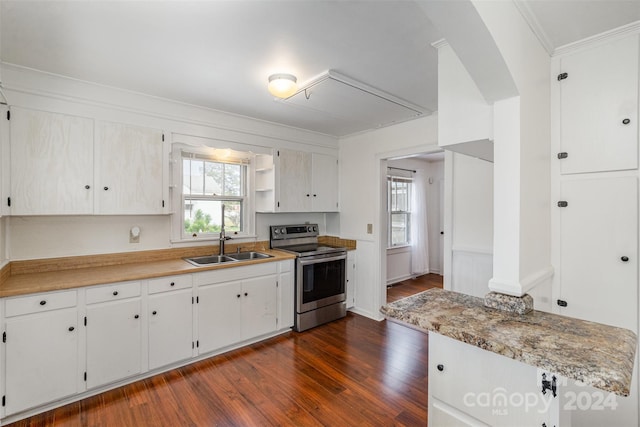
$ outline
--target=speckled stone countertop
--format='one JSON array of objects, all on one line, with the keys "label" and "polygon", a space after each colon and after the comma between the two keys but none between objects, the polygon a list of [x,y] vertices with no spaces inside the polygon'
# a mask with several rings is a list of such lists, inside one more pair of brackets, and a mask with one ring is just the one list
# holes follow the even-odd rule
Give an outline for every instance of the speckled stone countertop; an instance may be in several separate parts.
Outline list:
[{"label": "speckled stone countertop", "polygon": [[567,378],[581,381],[588,385],[623,396],[629,395],[637,343],[636,335],[628,330],[539,311],[534,311],[521,315],[485,307],[481,298],[439,289],[432,289],[389,304],[380,309],[389,320],[401,322],[425,331],[431,331],[563,376]]}]

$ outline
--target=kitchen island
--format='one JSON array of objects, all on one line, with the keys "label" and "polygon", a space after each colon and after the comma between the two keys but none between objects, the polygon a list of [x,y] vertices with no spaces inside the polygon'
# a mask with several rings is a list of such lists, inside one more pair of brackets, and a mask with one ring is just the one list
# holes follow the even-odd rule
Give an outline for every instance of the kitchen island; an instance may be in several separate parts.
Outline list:
[{"label": "kitchen island", "polygon": [[[485,307],[483,299],[440,289],[432,289],[381,307],[381,312],[389,319],[430,333],[429,417],[432,425],[440,425],[432,420],[432,416],[444,420],[455,419],[465,425],[507,425],[516,421],[522,425],[542,425],[540,419],[548,425],[569,425],[570,414],[562,413],[561,403],[548,400],[550,396],[560,396],[560,386],[571,379],[602,391],[603,401],[629,395],[637,343],[637,336],[629,330],[533,310],[525,315]],[[482,396],[489,398],[490,403],[503,396],[510,404],[496,406],[492,404],[482,405]],[[515,403],[531,397],[532,406],[512,405],[510,399],[517,395]],[[535,399],[539,407],[532,405],[536,390],[540,393]]]}]

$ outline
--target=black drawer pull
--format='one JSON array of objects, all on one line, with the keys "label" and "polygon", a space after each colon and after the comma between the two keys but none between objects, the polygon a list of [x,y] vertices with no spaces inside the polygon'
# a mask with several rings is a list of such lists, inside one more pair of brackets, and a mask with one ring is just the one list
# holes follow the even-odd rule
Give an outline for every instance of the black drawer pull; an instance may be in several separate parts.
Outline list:
[{"label": "black drawer pull", "polygon": [[244,294],[245,297],[249,295],[248,294],[246,291]]},{"label": "black drawer pull", "polygon": [[105,191],[109,190],[109,187],[105,186],[104,189]]},{"label": "black drawer pull", "polygon": [[242,296],[239,294],[237,294],[237,298],[240,298]]},{"label": "black drawer pull", "polygon": [[135,317],[133,318],[138,319],[139,317],[139,315],[137,314],[133,316]]},{"label": "black drawer pull", "polygon": [[621,259],[621,261],[626,262],[630,261],[628,260],[630,259],[626,256],[622,256]]},{"label": "black drawer pull", "polygon": [[116,296],[118,295],[118,291],[113,291],[113,295]]},{"label": "black drawer pull", "polygon": [[46,300],[41,300],[39,304],[42,306],[46,305]]},{"label": "black drawer pull", "polygon": [[622,124],[627,125],[630,123],[630,119],[628,118],[626,118],[622,120]]},{"label": "black drawer pull", "polygon": [[85,185],[85,189],[87,189],[87,190],[91,188],[90,185]]},{"label": "black drawer pull", "polygon": [[442,364],[438,364],[437,367],[438,371],[443,372],[444,370],[444,365]]},{"label": "black drawer pull", "polygon": [[171,282],[170,285],[170,286],[174,287],[172,286],[175,286],[175,282]]},{"label": "black drawer pull", "polygon": [[152,313],[152,315],[156,315],[157,313],[158,312],[154,310]]},{"label": "black drawer pull", "polygon": [[74,331],[75,328],[72,326],[67,329],[71,332]]}]

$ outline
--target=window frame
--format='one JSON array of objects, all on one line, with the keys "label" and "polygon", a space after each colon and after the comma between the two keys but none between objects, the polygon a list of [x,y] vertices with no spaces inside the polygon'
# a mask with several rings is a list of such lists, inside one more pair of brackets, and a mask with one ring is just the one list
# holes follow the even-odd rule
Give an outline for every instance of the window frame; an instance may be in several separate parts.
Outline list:
[{"label": "window frame", "polygon": [[[412,218],[411,205],[413,186],[413,178],[387,174],[387,248],[397,248],[411,245],[411,222]],[[405,218],[405,241],[398,243],[393,243],[393,219],[394,215],[403,215]],[[393,183],[402,182],[407,184],[406,189],[406,210],[393,210],[394,204],[393,200],[395,192],[396,200],[395,207],[397,207],[397,186],[394,190]]]},{"label": "window frame", "polygon": [[[183,159],[193,156],[195,160],[211,161],[221,163],[238,164],[242,163],[245,167],[244,180],[244,190],[242,212],[242,231],[236,232],[227,232],[227,236],[236,239],[256,238],[255,231],[255,210],[254,183],[255,153],[250,146],[244,147],[239,144],[226,143],[220,146],[226,148],[212,147],[212,143],[225,141],[211,140],[207,138],[193,137],[174,134],[171,152],[171,169],[172,183],[170,187],[172,204],[171,214],[172,244],[192,244],[196,242],[210,243],[219,241],[219,233],[199,233],[194,235],[185,231],[184,223],[185,217],[185,195],[183,191]],[[220,199],[231,200],[238,196],[221,196]],[[207,199],[201,197],[195,196],[200,199]],[[183,153],[189,154],[183,157]],[[190,199],[188,193],[186,199]],[[201,143],[206,141],[206,145]]]}]

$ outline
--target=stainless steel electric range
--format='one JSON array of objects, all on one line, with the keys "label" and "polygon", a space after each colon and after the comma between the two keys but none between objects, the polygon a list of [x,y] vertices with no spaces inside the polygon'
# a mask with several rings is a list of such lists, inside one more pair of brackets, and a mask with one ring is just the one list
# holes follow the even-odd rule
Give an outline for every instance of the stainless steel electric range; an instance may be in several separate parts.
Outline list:
[{"label": "stainless steel electric range", "polygon": [[337,248],[322,245],[318,243],[318,224],[301,224],[299,225],[279,225],[270,227],[270,244],[273,249],[284,250],[296,254],[295,271],[295,317],[294,330],[300,332],[330,321],[346,316],[346,262],[347,252],[346,248]]}]

